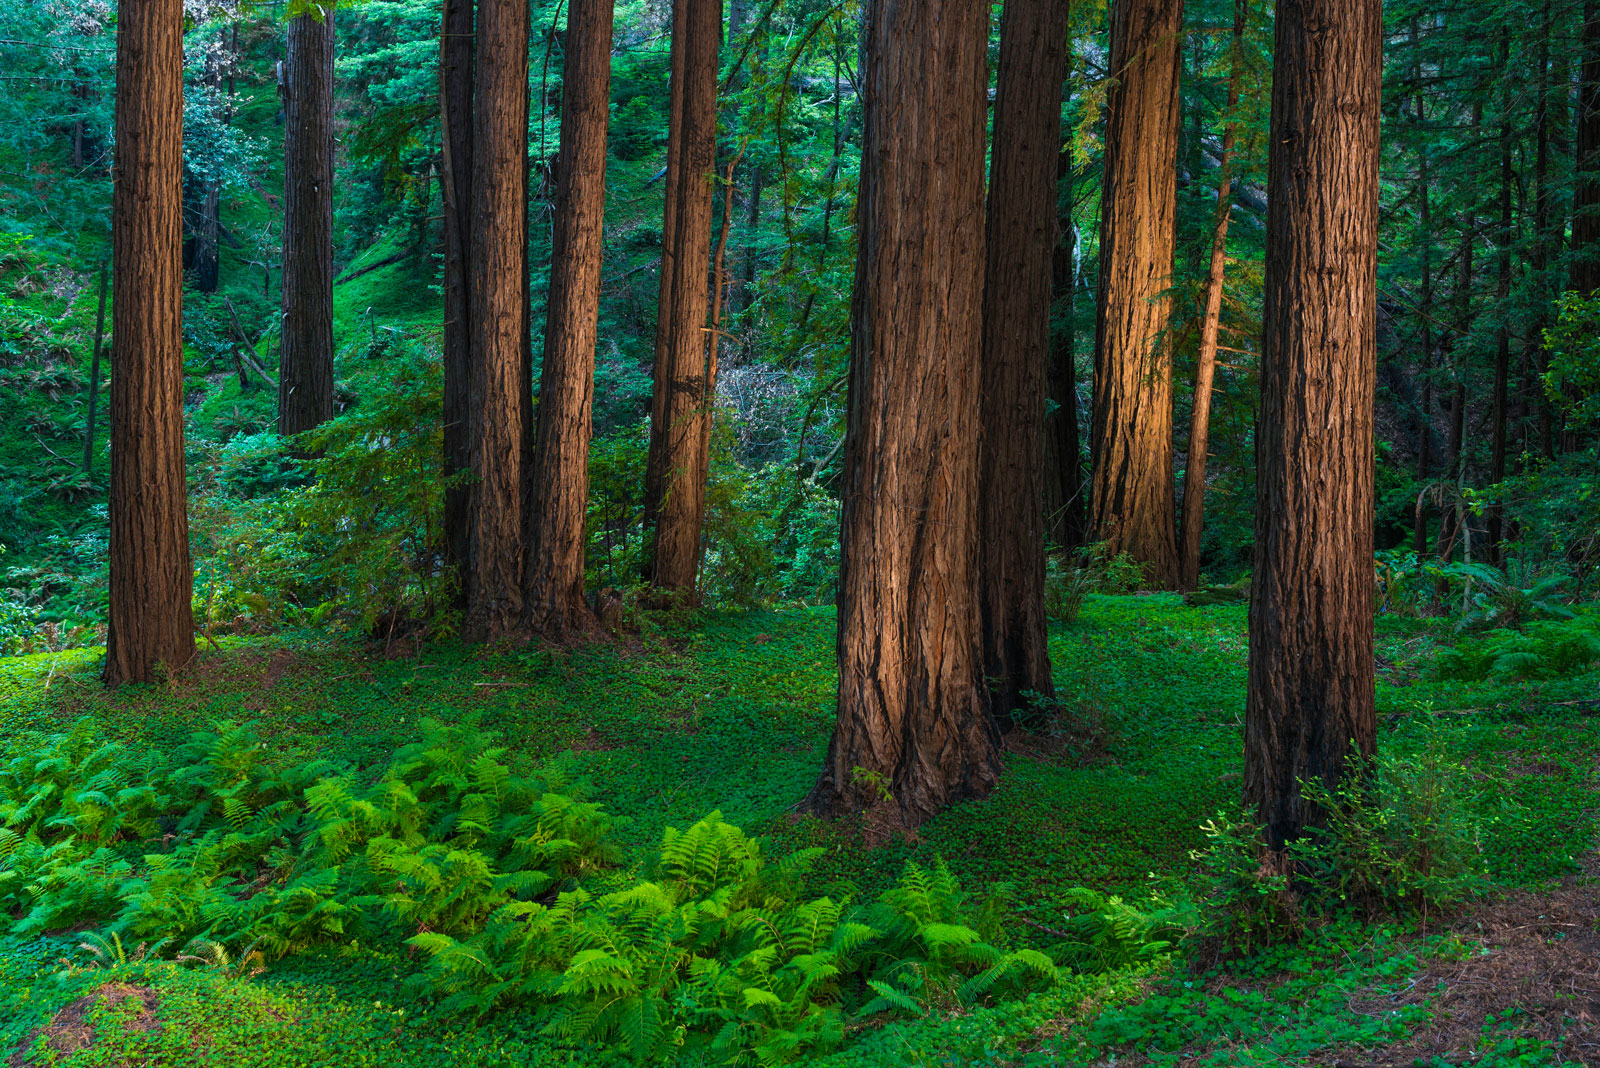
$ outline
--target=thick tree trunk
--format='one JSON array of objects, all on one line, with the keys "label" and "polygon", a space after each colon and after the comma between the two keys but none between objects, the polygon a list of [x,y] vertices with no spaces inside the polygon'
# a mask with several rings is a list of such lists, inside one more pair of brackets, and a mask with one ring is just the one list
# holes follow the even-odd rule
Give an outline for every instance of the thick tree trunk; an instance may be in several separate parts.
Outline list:
[{"label": "thick tree trunk", "polygon": [[1570,276],[1570,288],[1589,296],[1600,291],[1600,0],[1585,0],[1582,11],[1583,18],[1581,63],[1576,140],[1576,184],[1574,197],[1572,231],[1573,263]]},{"label": "thick tree trunk", "polygon": [[594,362],[601,277],[613,0],[574,0],[568,15],[559,153],[557,157],[551,271],[532,478],[533,513],[527,561],[527,609],[531,627],[550,636],[591,627],[593,617],[584,600],[584,559]]},{"label": "thick tree trunk", "polygon": [[1074,202],[1074,177],[1070,148],[1057,157],[1061,184],[1057,243],[1052,256],[1052,303],[1055,308],[1047,386],[1052,406],[1046,417],[1043,504],[1049,542],[1062,549],[1075,549],[1083,545],[1087,537],[1087,512],[1081,456],[1075,357],[1075,305],[1078,276],[1077,232],[1071,213]]},{"label": "thick tree trunk", "polygon": [[112,206],[114,359],[112,363],[108,641],[104,677],[108,685],[151,681],[188,663],[194,652],[191,602],[193,577],[187,531],[182,372],[181,219],[183,16],[181,0],[123,0],[118,9],[115,132],[116,171]]},{"label": "thick tree trunk", "polygon": [[1179,83],[1182,0],[1114,0],[1111,18],[1111,85],[1107,99],[1092,438],[1092,536],[1144,565],[1148,582],[1167,588],[1178,580],[1173,473],[1171,367],[1167,341],[1175,236],[1175,182],[1179,127]]},{"label": "thick tree trunk", "polygon": [[887,789],[900,821],[913,826],[956,799],[987,793],[1000,771],[995,725],[986,708],[977,597],[977,454],[984,249],[983,225],[987,0],[870,1],[865,7],[862,52],[865,112],[844,475],[838,612],[839,714],[822,773],[806,802],[812,812],[838,813],[878,804]]},{"label": "thick tree trunk", "polygon": [[[473,165],[473,64],[474,0],[444,0],[441,28],[440,84],[442,165],[441,172],[444,258],[443,265],[443,471],[447,479],[472,470],[469,398],[471,379],[469,277]],[[446,488],[444,503],[444,549],[447,559],[458,567],[463,603],[470,562],[470,519],[473,486],[457,484]]]},{"label": "thick tree trunk", "polygon": [[529,9],[522,0],[479,0],[475,52],[473,175],[469,276],[470,314],[469,432],[475,484],[472,496],[464,632],[469,640],[490,640],[516,630],[522,622],[523,504],[527,441],[523,425],[532,383],[525,372],[524,333],[529,312],[526,250]]},{"label": "thick tree trunk", "polygon": [[707,330],[709,257],[713,211],[718,51],[721,27],[721,0],[674,0],[669,131],[660,292],[644,509],[649,558],[646,577],[657,589],[691,600],[695,593],[708,466],[706,422],[711,419],[714,390]]},{"label": "thick tree trunk", "polygon": [[1007,0],[1002,18],[992,161],[988,194],[981,380],[979,492],[980,599],[985,673],[996,720],[1006,730],[1029,703],[1026,693],[1054,696],[1044,612],[1044,513],[1040,473],[1043,465],[1046,382],[1051,332],[1051,257],[1056,235],[1056,168],[1061,136],[1062,69],[1068,26],[1068,0]]},{"label": "thick tree trunk", "polygon": [[1233,46],[1227,99],[1229,114],[1221,144],[1216,212],[1197,357],[1193,406],[1186,459],[1179,542],[1180,552],[1179,588],[1194,590],[1199,581],[1210,414],[1220,330],[1220,317],[1225,277],[1227,238],[1232,208],[1232,170],[1236,125],[1231,115],[1239,103],[1243,73],[1243,42],[1248,16],[1248,0],[1236,0],[1233,33]]},{"label": "thick tree trunk", "polygon": [[1381,102],[1382,29],[1380,0],[1280,0],[1276,12],[1263,325],[1262,390],[1257,439],[1256,565],[1253,579],[1245,740],[1245,794],[1266,826],[1268,847],[1278,850],[1324,817],[1302,792],[1303,780],[1337,783],[1352,752],[1369,757],[1375,749],[1372,559],[1379,111]]},{"label": "thick tree trunk", "polygon": [[287,33],[287,54],[281,86],[285,116],[284,221],[278,431],[290,435],[315,427],[333,415],[332,240],[334,8],[330,1],[291,18]]}]

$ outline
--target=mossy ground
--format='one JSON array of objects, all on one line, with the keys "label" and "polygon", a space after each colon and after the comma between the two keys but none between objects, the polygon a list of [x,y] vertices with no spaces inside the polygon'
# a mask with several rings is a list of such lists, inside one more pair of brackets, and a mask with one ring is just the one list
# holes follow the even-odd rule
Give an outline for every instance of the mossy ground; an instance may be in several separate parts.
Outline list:
[{"label": "mossy ground", "polygon": [[[808,844],[830,850],[813,876],[821,885],[846,880],[867,891],[894,879],[907,856],[942,855],[970,889],[1007,881],[1015,886],[1018,938],[1060,913],[1062,892],[1081,885],[1137,896],[1189,879],[1201,821],[1239,798],[1245,647],[1242,607],[1185,608],[1175,596],[1090,597],[1079,619],[1051,634],[1061,700],[1069,719],[1089,725],[1076,737],[1016,744],[995,794],[951,809],[910,837],[881,835],[865,821],[824,824],[791,812],[816,775],[832,722],[833,613],[825,609],[709,615],[646,627],[627,641],[569,651],[375,643],[311,633],[222,640],[169,684],[107,693],[96,680],[96,649],[0,660],[0,725],[13,737],[93,716],[107,736],[163,747],[220,720],[255,720],[271,745],[378,765],[413,736],[420,718],[472,719],[499,732],[527,762],[569,752],[610,810],[629,818],[624,840],[641,860],[667,825],[685,825],[719,807],[730,821],[771,838],[773,853]],[[0,1051],[34,1048],[38,1064],[604,1064],[603,1051],[562,1049],[516,1012],[475,1020],[440,1015],[404,982],[418,961],[389,947],[354,945],[281,961],[256,977],[151,962],[95,969],[70,937],[6,945],[0,955]],[[1334,923],[1300,943],[1209,974],[1079,976],[1053,992],[964,1016],[892,1025],[856,1035],[834,1064],[1060,1064],[1099,1061],[1113,1053],[1175,1064],[1178,1050],[1210,1064],[1320,1064],[1318,1050],[1380,1047],[1428,1027],[1433,998],[1409,998],[1397,1010],[1351,1014],[1351,1003],[1380,1004],[1440,962],[1479,953],[1472,938],[1410,921],[1382,926]],[[1449,636],[1426,622],[1379,620],[1381,745],[1409,748],[1432,736],[1468,765],[1508,776],[1531,818],[1493,833],[1486,852],[1500,884],[1535,893],[1574,878],[1594,841],[1600,756],[1600,678],[1593,674],[1540,683],[1469,685],[1428,680],[1430,651]],[[1537,1041],[1513,1050],[1497,1023],[1477,1063],[1561,1063]],[[94,1041],[78,1051],[49,1049],[50,1021],[69,1007],[94,1029]],[[95,999],[105,983],[132,984],[148,996]],[[150,1004],[159,1027],[131,1026]]]}]

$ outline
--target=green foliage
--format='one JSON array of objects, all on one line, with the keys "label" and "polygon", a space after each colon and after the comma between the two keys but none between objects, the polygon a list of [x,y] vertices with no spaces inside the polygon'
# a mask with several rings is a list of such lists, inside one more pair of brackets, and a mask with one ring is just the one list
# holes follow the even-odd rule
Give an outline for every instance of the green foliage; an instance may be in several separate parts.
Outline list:
[{"label": "green foliage", "polygon": [[1297,938],[1304,921],[1300,898],[1292,884],[1293,862],[1266,849],[1261,825],[1246,816],[1220,811],[1200,825],[1208,841],[1204,849],[1190,854],[1199,866],[1202,920],[1198,933],[1221,952],[1247,955],[1264,947]]},{"label": "green foliage", "polygon": [[1068,624],[1076,619],[1086,596],[1092,593],[1123,594],[1141,587],[1144,582],[1144,568],[1125,553],[1110,554],[1105,543],[1095,543],[1074,554],[1055,553],[1046,558],[1045,609],[1049,618]]},{"label": "green foliage", "polygon": [[1197,929],[1201,920],[1195,905],[1181,893],[1171,901],[1155,895],[1141,905],[1088,888],[1072,888],[1061,897],[1067,907],[1054,933],[1065,936],[1057,959],[1081,972],[1104,972],[1162,961],[1177,952],[1180,943]]},{"label": "green foliage", "polygon": [[1327,813],[1326,827],[1313,828],[1308,839],[1290,851],[1320,889],[1368,911],[1414,909],[1424,913],[1457,905],[1486,887],[1488,875],[1483,842],[1489,817],[1475,810],[1472,772],[1444,752],[1435,738],[1416,753],[1381,752],[1369,762],[1353,756],[1333,790],[1319,780],[1305,783],[1305,795]]},{"label": "green foliage", "polygon": [[942,862],[930,871],[910,862],[899,882],[868,908],[851,908],[829,897],[806,900],[795,894],[794,879],[819,858],[821,850],[801,850],[775,865],[764,858],[759,844],[714,813],[686,830],[665,830],[653,878],[598,897],[581,888],[561,895],[552,903],[508,903],[473,938],[459,939],[430,931],[409,940],[432,956],[428,975],[456,1007],[482,1012],[508,1002],[541,1006],[550,1030],[572,1040],[605,1041],[627,1050],[637,1061],[662,1061],[685,1053],[720,1063],[784,1064],[828,1050],[842,1042],[844,1012],[904,1011],[920,1016],[936,1005],[968,1004],[1021,993],[1055,981],[1055,965],[1037,950],[1003,951],[968,924],[994,928],[996,903],[973,909]]},{"label": "green foliage", "polygon": [[1494,630],[1474,636],[1440,652],[1434,666],[1434,672],[1439,679],[1481,682],[1492,679],[1549,679],[1570,676],[1586,670],[1600,658],[1600,638],[1589,621],[1532,624],[1523,631]]}]

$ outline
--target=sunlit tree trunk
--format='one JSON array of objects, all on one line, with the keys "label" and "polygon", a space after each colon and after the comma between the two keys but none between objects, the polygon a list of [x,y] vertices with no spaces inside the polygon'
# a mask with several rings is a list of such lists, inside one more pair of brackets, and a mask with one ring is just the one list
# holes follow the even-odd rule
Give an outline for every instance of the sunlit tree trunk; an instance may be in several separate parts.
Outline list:
[{"label": "sunlit tree trunk", "polygon": [[1007,0],[1002,18],[992,160],[988,196],[981,380],[979,491],[980,598],[985,676],[989,681],[993,713],[1004,729],[1028,703],[1027,694],[1054,696],[1044,613],[1044,521],[1042,487],[1046,385],[1051,335],[1051,256],[1056,237],[1057,160],[1061,137],[1061,79],[1068,24],[1067,0]]},{"label": "sunlit tree trunk", "polygon": [[560,147],[557,159],[551,272],[532,477],[533,509],[527,564],[527,609],[533,629],[551,635],[591,626],[591,614],[584,600],[584,557],[595,350],[601,274],[613,0],[572,0],[566,33]]},{"label": "sunlit tree trunk", "polygon": [[721,29],[721,0],[675,0],[672,37],[669,133],[660,289],[644,511],[649,556],[646,577],[657,589],[690,600],[695,595],[709,458],[705,423],[711,419],[714,387],[711,370],[713,348],[707,331],[709,258],[713,213],[718,49]]},{"label": "sunlit tree trunk", "polygon": [[308,430],[331,417],[333,409],[332,242],[334,6],[326,2],[290,19],[287,34],[287,55],[280,84],[285,117],[284,221],[278,431],[286,435]]},{"label": "sunlit tree trunk", "polygon": [[815,813],[838,813],[879,804],[886,790],[900,821],[916,825],[955,799],[986,793],[999,775],[997,732],[986,707],[977,597],[977,456],[984,249],[983,214],[988,0],[869,0],[865,8],[862,53],[864,119],[844,474],[838,614],[839,716],[821,775],[806,804]]},{"label": "sunlit tree trunk", "polygon": [[472,216],[468,284],[470,294],[469,411],[470,447],[476,484],[471,497],[469,564],[467,571],[465,634],[472,640],[492,639],[517,629],[522,622],[523,502],[527,443],[523,426],[531,383],[525,373],[524,336],[528,314],[526,241],[529,9],[522,0],[479,0],[475,52]]},{"label": "sunlit tree trunk", "polygon": [[1199,581],[1210,416],[1220,329],[1220,317],[1225,277],[1227,239],[1232,207],[1232,166],[1237,124],[1230,115],[1239,103],[1243,73],[1243,41],[1248,15],[1248,0],[1236,0],[1233,34],[1233,49],[1227,99],[1230,117],[1225,126],[1221,146],[1216,210],[1201,325],[1185,472],[1180,533],[1180,589],[1193,590]]},{"label": "sunlit tree trunk", "polygon": [[181,222],[183,11],[181,0],[123,0],[118,8],[115,128],[115,176],[112,205],[114,358],[111,377],[111,447],[108,638],[104,677],[108,685],[153,681],[160,673],[185,667],[194,654],[191,600],[193,579],[187,529],[187,497],[184,454]]},{"label": "sunlit tree trunk", "polygon": [[1374,569],[1372,559],[1379,110],[1381,102],[1382,25],[1380,0],[1280,0],[1277,6],[1270,138],[1261,399],[1257,438],[1257,505],[1245,735],[1245,795],[1266,826],[1268,845],[1277,851],[1324,817],[1302,792],[1303,781],[1337,783],[1351,754],[1371,755],[1375,747],[1373,640]]},{"label": "sunlit tree trunk", "polygon": [[1172,373],[1167,340],[1175,237],[1176,167],[1179,133],[1179,83],[1182,0],[1113,0],[1111,19],[1111,84],[1107,97],[1092,435],[1092,536],[1143,565],[1150,583],[1172,586],[1178,578],[1172,438]]},{"label": "sunlit tree trunk", "polygon": [[[469,276],[473,171],[472,126],[474,0],[444,0],[441,27],[440,87],[441,110],[443,249],[443,473],[450,479],[472,469],[469,398],[471,374]],[[469,583],[471,485],[454,484],[446,489],[444,503],[444,547],[447,559],[459,568],[462,592]]]}]

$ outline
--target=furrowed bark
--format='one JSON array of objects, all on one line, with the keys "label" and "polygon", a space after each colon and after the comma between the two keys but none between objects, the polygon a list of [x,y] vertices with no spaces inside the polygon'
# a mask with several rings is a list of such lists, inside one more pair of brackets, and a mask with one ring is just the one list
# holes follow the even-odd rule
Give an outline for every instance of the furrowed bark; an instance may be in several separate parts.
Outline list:
[{"label": "furrowed bark", "polygon": [[153,681],[188,664],[194,653],[191,599],[193,576],[187,532],[187,492],[184,459],[181,218],[183,18],[182,0],[123,0],[118,9],[114,187],[112,209],[114,358],[111,373],[111,448],[108,635],[104,678],[108,685]]},{"label": "furrowed bark", "polygon": [[984,247],[983,224],[987,0],[928,0],[915,4],[868,0],[863,33],[864,125],[845,457],[837,640],[839,667],[838,717],[821,776],[805,802],[812,812],[836,814],[888,802],[900,822],[914,826],[957,799],[991,790],[1000,768],[995,725],[986,708],[977,598],[977,458]]},{"label": "furrowed bark", "polygon": [[1301,790],[1305,779],[1337,784],[1352,753],[1370,757],[1375,747],[1373,640],[1373,513],[1378,151],[1382,43],[1381,0],[1281,0],[1277,7],[1271,127],[1260,415],[1257,436],[1256,566],[1253,574],[1245,738],[1245,796],[1266,825],[1268,847],[1278,850],[1325,817]]}]

